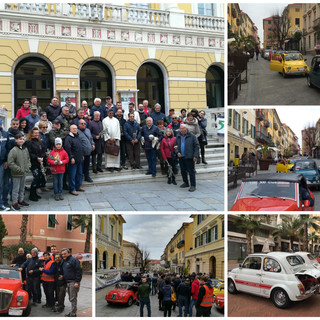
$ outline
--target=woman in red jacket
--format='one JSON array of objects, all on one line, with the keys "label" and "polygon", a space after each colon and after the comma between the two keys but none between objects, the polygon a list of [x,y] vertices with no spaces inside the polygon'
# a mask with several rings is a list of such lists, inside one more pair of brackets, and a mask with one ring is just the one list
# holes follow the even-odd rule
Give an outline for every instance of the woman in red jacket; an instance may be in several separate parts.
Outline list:
[{"label": "woman in red jacket", "polygon": [[175,178],[175,173],[176,159],[174,150],[174,146],[176,138],[174,137],[172,129],[167,128],[166,132],[165,137],[162,139],[160,147],[161,154],[165,163],[166,167],[166,171],[168,179],[168,184],[172,184],[177,185]]},{"label": "woman in red jacket", "polygon": [[69,162],[69,158],[67,152],[63,149],[62,144],[62,139],[60,138],[56,138],[55,141],[55,146],[51,152],[48,158],[48,163],[50,164],[51,168],[51,172],[53,177],[53,181],[55,200],[62,200],[64,199],[62,195],[63,178],[65,170],[65,165]]}]

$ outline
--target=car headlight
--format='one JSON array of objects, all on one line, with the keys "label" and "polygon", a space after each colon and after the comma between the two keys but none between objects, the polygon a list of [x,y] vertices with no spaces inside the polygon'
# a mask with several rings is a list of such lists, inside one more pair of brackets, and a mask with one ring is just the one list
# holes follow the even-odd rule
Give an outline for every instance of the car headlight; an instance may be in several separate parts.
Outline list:
[{"label": "car headlight", "polygon": [[286,68],[289,70],[291,70],[291,67]]},{"label": "car headlight", "polygon": [[22,302],[23,300],[23,296],[21,295],[17,295],[17,298],[16,298],[18,302]]}]

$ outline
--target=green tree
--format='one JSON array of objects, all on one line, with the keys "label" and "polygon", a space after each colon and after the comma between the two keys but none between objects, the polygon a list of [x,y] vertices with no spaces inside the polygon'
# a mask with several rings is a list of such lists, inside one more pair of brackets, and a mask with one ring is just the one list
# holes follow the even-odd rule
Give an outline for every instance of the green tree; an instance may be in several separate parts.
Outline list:
[{"label": "green tree", "polygon": [[254,215],[250,215],[241,214],[237,219],[235,223],[236,227],[239,231],[245,231],[246,235],[247,243],[247,253],[248,255],[252,253],[252,236],[254,235],[254,231],[255,231],[260,228],[261,222],[256,219]]},{"label": "green tree", "polygon": [[309,242],[308,231],[311,226],[315,231],[318,231],[320,228],[320,218],[316,216],[314,216],[308,214],[308,215],[300,215],[301,223],[303,223],[303,251],[308,251]]},{"label": "green tree", "polygon": [[86,237],[84,251],[85,253],[89,253],[90,251],[90,244],[92,232],[92,215],[90,214],[88,215],[82,215],[74,216],[72,222],[73,229],[76,229],[80,227],[84,228],[86,231]]},{"label": "green tree", "polygon": [[27,231],[28,217],[30,216],[26,215],[22,215],[22,217],[20,229],[20,243],[25,243],[26,241],[27,235]]},{"label": "green tree", "polygon": [[2,250],[3,240],[6,235],[8,235],[8,232],[7,231],[6,226],[1,215],[0,216],[0,265],[2,262]]},{"label": "green tree", "polygon": [[30,243],[20,243],[18,244],[14,244],[6,246],[3,251],[4,255],[4,257],[11,261],[17,254],[19,248],[23,248],[26,253],[31,253],[31,250],[35,247],[37,247],[34,244]]},{"label": "green tree", "polygon": [[311,240],[311,252],[314,253],[314,244],[318,244],[320,238],[317,233],[316,231],[311,232],[313,233],[308,234],[308,239],[310,243]]}]

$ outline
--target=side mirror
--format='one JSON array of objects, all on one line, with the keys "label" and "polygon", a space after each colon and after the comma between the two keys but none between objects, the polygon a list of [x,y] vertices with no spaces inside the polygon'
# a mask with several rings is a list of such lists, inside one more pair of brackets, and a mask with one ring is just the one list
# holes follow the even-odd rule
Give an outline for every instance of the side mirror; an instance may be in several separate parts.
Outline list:
[{"label": "side mirror", "polygon": [[242,269],[242,265],[243,264],[239,263],[239,268]]},{"label": "side mirror", "polygon": [[309,200],[305,200],[304,203],[304,207],[306,208],[310,207],[310,201]]}]

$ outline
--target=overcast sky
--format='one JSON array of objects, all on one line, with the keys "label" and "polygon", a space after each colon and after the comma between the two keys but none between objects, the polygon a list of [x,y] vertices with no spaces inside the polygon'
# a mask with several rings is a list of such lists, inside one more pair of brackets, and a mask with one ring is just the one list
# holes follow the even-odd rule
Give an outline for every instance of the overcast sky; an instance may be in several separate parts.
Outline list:
[{"label": "overcast sky", "polygon": [[167,244],[180,227],[181,227],[183,222],[193,222],[189,215],[185,215],[177,213],[169,215],[157,215],[159,214],[147,215],[137,214],[123,215],[126,222],[123,226],[123,239],[133,243],[139,242],[140,246],[150,251],[150,259],[160,259]]},{"label": "overcast sky", "polygon": [[288,107],[289,106],[277,107],[276,110],[282,123],[284,123],[289,126],[298,137],[299,141],[300,147],[302,147],[301,140],[301,132],[305,127],[305,126],[310,124],[315,125],[317,121],[320,117],[320,107],[309,106],[305,107],[292,106]]},{"label": "overcast sky", "polygon": [[263,19],[271,16],[275,14],[279,14],[281,15],[283,10],[287,5],[289,3],[264,3],[260,4],[250,3],[239,3],[240,9],[246,13],[251,19],[255,24],[258,29],[258,34],[260,38],[261,43],[263,43]]}]

